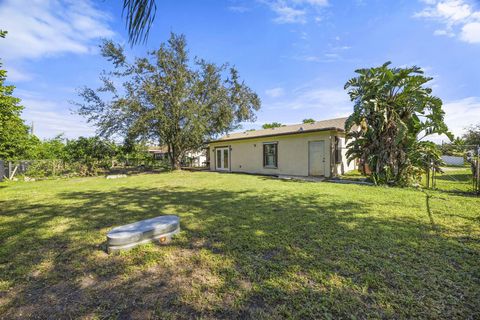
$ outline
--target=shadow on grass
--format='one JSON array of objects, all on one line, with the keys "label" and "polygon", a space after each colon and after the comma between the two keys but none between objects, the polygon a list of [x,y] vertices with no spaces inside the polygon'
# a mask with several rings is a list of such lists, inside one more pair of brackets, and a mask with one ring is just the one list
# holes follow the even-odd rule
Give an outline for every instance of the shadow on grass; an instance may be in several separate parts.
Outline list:
[{"label": "shadow on grass", "polygon": [[435,176],[437,180],[452,182],[467,182],[472,181],[472,173],[456,173],[454,174],[447,171],[443,174]]},{"label": "shadow on grass", "polygon": [[[102,318],[165,318],[184,319],[204,317],[211,318],[311,318],[356,316],[362,318],[408,317],[461,318],[479,314],[478,295],[479,276],[477,264],[479,251],[433,232],[430,225],[414,219],[391,217],[387,219],[369,214],[371,209],[366,203],[336,199],[316,194],[278,194],[274,189],[262,195],[255,191],[195,190],[178,187],[170,189],[142,188],[123,188],[113,193],[94,191],[62,193],[57,204],[28,204],[6,200],[2,215],[8,218],[1,225],[0,274],[15,288],[0,295],[0,311],[8,318],[74,318],[98,316]],[[106,232],[111,227],[169,213],[181,216],[182,234],[169,247],[142,246],[121,255],[108,256],[102,251]]]}]

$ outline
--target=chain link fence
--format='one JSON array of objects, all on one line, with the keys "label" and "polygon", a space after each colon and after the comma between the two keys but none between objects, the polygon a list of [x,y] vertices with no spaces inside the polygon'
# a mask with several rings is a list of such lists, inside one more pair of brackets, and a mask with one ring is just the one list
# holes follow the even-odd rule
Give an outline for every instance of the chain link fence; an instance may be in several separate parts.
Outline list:
[{"label": "chain link fence", "polygon": [[442,155],[442,159],[446,165],[442,169],[443,172],[435,172],[432,181],[432,187],[436,189],[451,192],[480,194],[480,146],[476,145],[468,145],[464,146],[457,146],[455,154]]},{"label": "chain link fence", "polygon": [[53,159],[47,160],[34,160],[0,161],[0,181],[7,180],[18,180],[22,179],[26,181],[37,179],[42,179],[60,177],[87,176],[117,173],[138,173],[148,171],[163,171],[169,167],[168,161],[164,160],[142,159],[131,159],[120,161],[116,159],[106,161],[85,163],[77,162],[68,162],[63,160]]}]

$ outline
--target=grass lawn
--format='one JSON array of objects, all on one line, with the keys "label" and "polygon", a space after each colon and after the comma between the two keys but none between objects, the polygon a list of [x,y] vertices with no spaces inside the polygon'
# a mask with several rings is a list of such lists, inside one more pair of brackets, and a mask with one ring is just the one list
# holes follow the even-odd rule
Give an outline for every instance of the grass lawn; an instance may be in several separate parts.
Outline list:
[{"label": "grass lawn", "polygon": [[[207,318],[445,318],[480,319],[480,198],[430,190],[428,195],[418,190],[335,184],[286,181],[248,175],[178,172],[135,176],[124,179],[82,178],[66,180],[0,184],[0,318],[156,318],[168,319]],[[104,251],[106,233],[109,228],[162,214],[178,214],[181,218],[182,233],[168,246],[148,244],[118,255],[107,255]]]},{"label": "grass lawn", "polygon": [[436,180],[436,187],[441,190],[457,192],[473,192],[473,179],[472,172],[470,166],[465,166],[463,167],[446,167],[442,168],[443,173],[437,175]]}]

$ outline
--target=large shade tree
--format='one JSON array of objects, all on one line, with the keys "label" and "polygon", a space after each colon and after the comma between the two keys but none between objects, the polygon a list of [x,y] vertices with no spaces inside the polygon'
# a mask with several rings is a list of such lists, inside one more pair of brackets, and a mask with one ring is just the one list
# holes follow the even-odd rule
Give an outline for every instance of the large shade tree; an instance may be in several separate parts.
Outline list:
[{"label": "large shade tree", "polygon": [[432,95],[432,89],[425,86],[432,78],[424,76],[420,67],[390,68],[390,61],[379,67],[355,70],[358,76],[351,79],[346,83],[345,88],[354,104],[354,111],[346,123],[347,138],[349,139],[347,155],[350,162],[354,159],[359,159],[370,167],[374,181],[378,183],[386,183],[407,184],[419,177],[419,173],[427,168],[440,165],[439,154],[432,143],[423,139],[433,134],[444,134],[451,137],[444,120],[444,113],[441,99]]},{"label": "large shade tree", "polygon": [[260,98],[240,79],[236,69],[225,64],[217,65],[198,58],[193,61],[189,59],[185,37],[172,34],[167,43],[161,45],[159,49],[152,52],[146,57],[129,62],[122,47],[106,40],[102,46],[102,55],[113,63],[114,71],[102,73],[103,86],[97,90],[85,88],[79,92],[84,101],[77,104],[79,113],[87,117],[88,121],[95,123],[99,134],[104,137],[121,136],[127,141],[152,141],[168,147],[168,153],[173,167],[178,168],[187,151],[198,149],[208,140],[237,128],[241,122],[255,119],[254,112],[260,108]]}]

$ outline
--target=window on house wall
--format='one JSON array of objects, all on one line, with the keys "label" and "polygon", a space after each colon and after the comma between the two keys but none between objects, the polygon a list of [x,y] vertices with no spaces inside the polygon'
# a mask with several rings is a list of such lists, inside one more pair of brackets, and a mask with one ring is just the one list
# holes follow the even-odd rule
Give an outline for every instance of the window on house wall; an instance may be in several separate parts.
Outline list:
[{"label": "window on house wall", "polygon": [[264,143],[263,146],[263,157],[264,167],[273,168],[277,168],[278,164],[278,145],[275,141],[275,143]]}]

